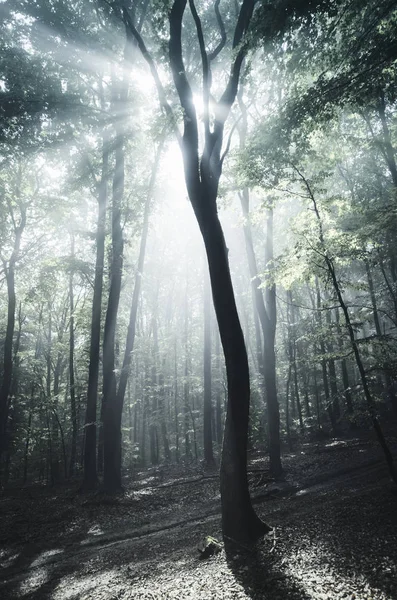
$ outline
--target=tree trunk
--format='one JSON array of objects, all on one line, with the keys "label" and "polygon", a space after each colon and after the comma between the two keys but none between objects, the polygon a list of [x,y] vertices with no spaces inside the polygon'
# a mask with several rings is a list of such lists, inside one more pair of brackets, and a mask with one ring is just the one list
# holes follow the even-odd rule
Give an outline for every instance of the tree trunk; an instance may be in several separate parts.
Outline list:
[{"label": "tree trunk", "polygon": [[[8,417],[10,404],[10,395],[13,373],[13,341],[15,326],[16,294],[15,289],[15,268],[19,255],[22,236],[26,223],[26,208],[20,204],[20,221],[18,226],[14,225],[14,230],[15,236],[13,249],[8,263],[4,261],[3,266],[5,274],[7,290],[7,321],[3,352],[3,378],[0,390],[0,483],[2,482],[3,468],[3,459],[8,447],[7,430]],[[22,174],[20,165],[17,172],[16,190],[16,199],[20,202],[20,189]],[[12,215],[14,223],[16,219]]]},{"label": "tree trunk", "polygon": [[[103,345],[103,425],[104,487],[109,492],[114,492],[122,489],[121,478],[121,415],[117,397],[117,384],[115,370],[115,363],[116,325],[121,288],[124,244],[121,223],[121,204],[124,193],[124,178],[125,174],[124,161],[124,137],[122,126],[119,121],[116,126],[115,149],[115,163],[112,190],[112,252],[110,270],[110,281],[108,303],[105,321]],[[121,110],[125,105],[128,88],[127,82],[123,80],[119,86],[113,77],[113,103],[115,111]]]},{"label": "tree trunk", "polygon": [[[247,451],[250,391],[248,360],[242,331],[237,311],[231,279],[226,246],[221,225],[217,214],[215,198],[208,204],[208,199],[212,190],[202,186],[201,194],[191,200],[203,237],[206,249],[210,273],[213,299],[225,358],[228,388],[228,400],[223,441],[221,472],[222,525],[225,538],[244,543],[248,543],[261,538],[270,528],[258,518],[252,506],[249,494],[247,474]],[[208,210],[208,205],[213,208]]]},{"label": "tree trunk", "polygon": [[174,408],[175,430],[175,444],[176,462],[178,463],[180,458],[179,439],[179,418],[178,389],[178,375],[177,352],[177,339],[175,336],[174,347]]},{"label": "tree trunk", "polygon": [[[76,406],[75,378],[74,373],[74,300],[73,277],[73,264],[71,264],[69,278],[69,305],[70,309],[69,332],[69,382],[70,394],[71,412],[72,428],[71,451],[69,469],[69,477],[73,477],[75,469],[77,442],[77,434],[78,430]],[[71,261],[74,262],[74,236],[72,233],[71,238]]]},{"label": "tree trunk", "polygon": [[105,248],[105,231],[109,156],[109,136],[104,133],[102,144],[102,164],[101,179],[98,189],[98,208],[96,234],[96,253],[93,300],[92,304],[89,361],[87,396],[87,404],[85,421],[84,450],[84,475],[83,488],[88,490],[96,488],[98,482],[96,458],[97,404],[99,373],[101,322],[103,279]]},{"label": "tree trunk", "polygon": [[[136,327],[136,320],[140,295],[141,282],[143,273],[149,225],[149,218],[151,205],[153,198],[156,177],[163,147],[163,143],[161,142],[156,153],[148,188],[144,210],[143,222],[138,261],[135,275],[133,295],[132,297],[124,356],[114,409],[118,427],[121,427],[122,413],[132,354],[134,346]],[[121,463],[114,467],[121,472]]]},{"label": "tree trunk", "polygon": [[319,342],[320,346],[322,376],[326,408],[330,421],[332,432],[335,437],[337,434],[337,426],[333,410],[332,402],[330,394],[327,370],[325,357],[326,353],[324,340],[322,332],[322,321],[320,309],[322,305],[321,300],[320,288],[317,276],[315,280],[316,287],[317,309],[317,320],[320,333],[320,340]]},{"label": "tree trunk", "polygon": [[[345,358],[341,358],[341,363],[342,379],[344,390],[344,395],[347,411],[350,416],[353,414],[353,406],[347,366]],[[335,317],[336,315],[337,334],[339,351],[342,355],[343,351],[343,339],[340,324],[339,310],[336,307]]]},{"label": "tree trunk", "polygon": [[336,425],[338,428],[338,423],[340,419],[340,414],[339,397],[337,383],[337,379],[335,365],[335,361],[332,355],[334,352],[334,347],[331,339],[331,311],[327,309],[326,314],[326,322],[329,328],[328,341],[327,346],[328,352],[331,356],[328,362],[329,375],[329,379],[332,401],[332,409]]},{"label": "tree trunk", "polygon": [[161,434],[163,442],[164,454],[164,458],[168,463],[171,459],[171,455],[170,451],[168,435],[166,419],[165,408],[165,390],[164,381],[165,361],[164,357],[162,361],[162,366],[159,375],[159,408],[161,427]]},{"label": "tree trunk", "polygon": [[298,413],[300,432],[302,436],[304,433],[304,428],[298,381],[296,353],[296,333],[295,312],[293,302],[292,294],[291,290],[287,290],[287,316],[288,328],[289,350],[289,358],[293,374],[294,390],[294,397]]},{"label": "tree trunk", "polygon": [[211,376],[211,304],[209,278],[206,267],[204,270],[204,355],[203,359],[204,367],[204,461],[207,466],[212,466],[214,462],[212,440],[212,399]]},{"label": "tree trunk", "polygon": [[[266,300],[271,312],[267,311],[260,286],[261,282],[258,272],[252,237],[249,212],[249,189],[245,187],[240,196],[241,205],[244,218],[244,235],[253,296],[255,300],[254,308],[257,312],[262,329],[264,347],[263,356],[258,356],[258,364],[262,370],[266,395],[267,416],[269,439],[269,455],[271,471],[277,476],[282,472],[279,429],[280,423],[278,399],[277,398],[275,352],[274,344],[275,340],[276,313],[275,298],[275,287],[271,282],[266,290]],[[265,262],[271,267],[273,259],[273,214],[270,210],[268,214],[265,256]]]},{"label": "tree trunk", "polygon": [[216,405],[215,411],[216,413],[216,439],[219,449],[222,445],[222,435],[223,431],[222,414],[222,397],[221,380],[222,374],[220,356],[220,338],[217,326],[216,328],[215,347],[215,367],[217,375]]}]

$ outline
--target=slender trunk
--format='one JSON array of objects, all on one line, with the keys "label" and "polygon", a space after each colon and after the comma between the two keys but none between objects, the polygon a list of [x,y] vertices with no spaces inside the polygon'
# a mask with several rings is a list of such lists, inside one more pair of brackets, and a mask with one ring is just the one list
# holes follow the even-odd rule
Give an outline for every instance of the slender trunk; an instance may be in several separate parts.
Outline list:
[{"label": "slender trunk", "polygon": [[[149,184],[145,204],[142,230],[138,260],[135,277],[133,294],[131,304],[124,357],[120,377],[114,409],[117,426],[121,428],[121,420],[125,394],[128,378],[135,338],[136,328],[136,320],[140,295],[141,283],[143,273],[149,225],[149,218],[151,205],[153,198],[156,176],[163,146],[161,142],[156,153]],[[121,465],[115,465],[117,470],[121,470]]]},{"label": "slender trunk", "polygon": [[156,465],[159,461],[158,446],[157,440],[158,436],[158,391],[157,370],[158,348],[157,320],[156,318],[157,306],[152,319],[153,333],[153,351],[151,373],[151,411],[150,426],[149,430],[150,434],[150,456],[152,465]]},{"label": "slender trunk", "polygon": [[[70,393],[71,413],[72,429],[71,450],[69,470],[69,477],[73,477],[75,468],[77,445],[77,434],[78,430],[76,406],[75,378],[74,371],[74,299],[73,276],[73,264],[71,265],[69,279],[69,306],[70,310],[69,331],[69,383]],[[72,263],[74,259],[74,236],[72,233],[71,238],[71,259]]]},{"label": "slender trunk", "polygon": [[175,425],[175,442],[176,462],[178,463],[180,458],[179,439],[179,416],[178,418],[179,413],[178,394],[178,376],[177,353],[177,339],[175,336],[174,349],[174,403]]},{"label": "slender trunk", "polygon": [[[258,364],[262,370],[266,395],[267,416],[269,439],[269,457],[272,472],[276,475],[280,474],[282,470],[280,448],[279,424],[280,422],[276,383],[275,360],[275,350],[274,346],[275,340],[276,317],[275,294],[275,284],[269,281],[266,290],[266,306],[260,286],[261,282],[258,272],[251,230],[249,210],[249,189],[245,187],[240,196],[241,205],[244,218],[244,235],[253,296],[255,300],[254,308],[257,312],[262,329],[263,339],[263,355],[258,357]],[[266,265],[272,268],[273,256],[273,211],[269,209],[267,217],[267,229],[265,255]]]},{"label": "slender trunk", "polygon": [[337,435],[337,427],[332,405],[332,401],[330,395],[330,391],[325,357],[326,353],[324,340],[322,332],[322,321],[320,309],[322,305],[321,300],[320,288],[317,276],[315,280],[316,287],[317,309],[317,322],[320,333],[320,339],[319,343],[320,347],[322,375],[326,409],[329,417],[332,431],[335,436]]},{"label": "slender trunk", "polygon": [[[59,429],[61,439],[62,455],[63,460],[64,476],[66,480],[68,472],[67,467],[67,456],[65,440],[64,431],[57,412],[53,408],[53,414],[54,420],[56,424]],[[53,481],[56,482],[56,478],[53,478]]]},{"label": "slender trunk", "polygon": [[334,350],[333,344],[331,340],[332,334],[331,311],[327,309],[326,314],[326,322],[329,329],[327,346],[328,352],[331,356],[328,361],[329,377],[330,388],[332,401],[332,409],[337,428],[340,418],[339,393],[338,394],[337,379],[335,365],[335,361],[332,357]]},{"label": "slender trunk", "polygon": [[[124,193],[124,178],[125,174],[124,159],[124,132],[119,120],[116,126],[115,147],[115,163],[112,190],[112,252],[110,270],[110,282],[107,309],[105,321],[103,345],[103,424],[104,486],[110,493],[121,489],[121,416],[117,399],[117,386],[115,369],[116,353],[116,326],[121,288],[124,244],[121,223],[121,204]],[[125,105],[128,86],[127,82],[123,81],[120,87],[113,78],[113,103],[115,111],[120,111]]]},{"label": "slender trunk", "polygon": [[95,488],[98,482],[96,458],[97,404],[99,373],[101,322],[103,282],[105,247],[105,232],[109,159],[109,135],[104,132],[102,144],[102,164],[101,179],[98,189],[98,207],[96,231],[96,253],[93,300],[92,304],[88,378],[87,397],[87,404],[84,431],[84,478],[83,487],[88,490]]},{"label": "slender trunk", "polygon": [[296,333],[295,312],[293,302],[292,294],[291,290],[287,290],[287,318],[289,333],[289,350],[290,362],[293,374],[294,390],[294,397],[298,413],[300,432],[303,436],[304,432],[304,428],[298,381],[297,361],[296,354]]},{"label": "slender trunk", "polygon": [[189,324],[188,315],[188,278],[186,279],[185,300],[185,359],[184,382],[184,423],[185,445],[185,458],[190,461],[191,457],[191,445],[189,427],[189,416],[190,412],[189,393],[189,355],[188,322]]},{"label": "slender trunk", "polygon": [[145,361],[144,374],[144,378],[142,388],[143,391],[142,396],[142,430],[141,435],[140,458],[143,468],[146,464],[146,437],[148,405],[149,401],[148,371],[147,358]]},{"label": "slender trunk", "polygon": [[168,435],[166,419],[165,408],[165,388],[164,381],[165,361],[163,357],[161,369],[159,375],[159,408],[161,427],[161,434],[163,442],[164,454],[164,458],[168,463],[171,459],[171,455],[170,451]]},{"label": "slender trunk", "polygon": [[33,383],[31,389],[31,394],[29,406],[29,410],[28,423],[26,432],[26,436],[24,452],[24,461],[23,480],[24,485],[27,481],[28,465],[29,449],[31,433],[31,429],[33,412],[33,405],[35,386]]},{"label": "slender trunk", "polygon": [[280,438],[280,419],[278,398],[277,391],[276,368],[275,341],[277,319],[276,296],[276,287],[274,279],[274,253],[273,242],[274,238],[273,227],[273,208],[269,206],[266,212],[266,233],[265,256],[265,267],[267,274],[265,278],[266,287],[265,292],[266,311],[269,318],[262,321],[267,323],[267,331],[263,330],[264,346],[264,377],[265,381],[268,419],[269,451],[270,467],[274,475],[278,475],[282,473]]},{"label": "slender trunk", "polygon": [[287,441],[289,448],[292,449],[292,444],[290,428],[289,402],[290,390],[290,384],[291,380],[292,368],[291,362],[289,362],[288,370],[288,374],[286,386],[286,423]]},{"label": "slender trunk", "polygon": [[210,284],[207,270],[205,267],[204,278],[204,355],[203,359],[204,367],[204,461],[208,467],[214,464],[212,440],[212,400],[211,377],[211,309]]},{"label": "slender trunk", "polygon": [[[14,227],[15,236],[13,250],[10,258],[8,262],[4,261],[3,265],[5,274],[7,290],[7,320],[3,351],[3,378],[0,390],[0,484],[2,480],[3,466],[3,458],[7,451],[8,447],[7,428],[10,403],[10,396],[13,374],[13,342],[15,326],[16,295],[15,288],[15,268],[19,255],[22,236],[26,223],[26,208],[20,205],[20,220],[19,225]],[[20,166],[17,173],[16,190],[15,195],[18,202],[20,199],[20,187],[22,175]]]},{"label": "slender trunk", "polygon": [[[345,358],[341,358],[341,363],[342,379],[344,391],[343,393],[344,395],[347,411],[350,416],[353,414],[353,406],[347,366]],[[342,333],[340,325],[340,320],[339,311],[337,307],[335,315],[336,317],[337,334],[338,340],[339,351],[342,355],[343,351],[343,340]]]}]

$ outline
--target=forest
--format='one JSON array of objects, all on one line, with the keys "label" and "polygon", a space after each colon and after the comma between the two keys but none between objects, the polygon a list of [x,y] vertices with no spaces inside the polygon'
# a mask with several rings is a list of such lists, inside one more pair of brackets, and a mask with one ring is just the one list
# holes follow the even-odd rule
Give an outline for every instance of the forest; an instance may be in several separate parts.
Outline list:
[{"label": "forest", "polygon": [[67,600],[222,599],[239,600],[394,600],[397,592],[397,0],[0,0],[0,598]]}]

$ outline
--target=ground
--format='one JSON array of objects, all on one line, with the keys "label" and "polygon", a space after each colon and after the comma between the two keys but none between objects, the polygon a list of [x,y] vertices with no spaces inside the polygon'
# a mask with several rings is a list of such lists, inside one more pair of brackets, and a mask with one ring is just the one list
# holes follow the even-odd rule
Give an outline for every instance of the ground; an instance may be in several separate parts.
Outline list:
[{"label": "ground", "polygon": [[126,483],[125,493],[114,498],[101,494],[79,495],[76,486],[64,486],[54,490],[38,486],[10,489],[0,497],[1,522],[0,529],[0,598],[4,600],[21,598],[26,600],[47,599],[59,600],[228,599],[301,600],[306,599],[397,600],[397,489],[389,479],[382,456],[375,442],[367,439],[350,439],[306,444],[284,456],[285,480],[278,482],[271,481],[264,457],[256,456],[250,460],[251,491],[256,509],[263,519],[274,527],[274,531],[254,549],[225,550],[202,561],[197,548],[208,534],[221,541],[218,477],[216,472],[205,472],[197,466],[161,467],[136,474],[133,480]]}]

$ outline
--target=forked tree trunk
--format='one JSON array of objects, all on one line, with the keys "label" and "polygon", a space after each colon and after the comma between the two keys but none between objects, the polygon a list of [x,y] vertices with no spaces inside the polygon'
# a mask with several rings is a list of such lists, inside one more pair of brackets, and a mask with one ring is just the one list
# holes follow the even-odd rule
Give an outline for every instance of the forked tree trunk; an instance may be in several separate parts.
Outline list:
[{"label": "forked tree trunk", "polygon": [[[215,111],[214,123],[210,124],[209,107],[211,82],[210,63],[223,48],[225,40],[209,55],[206,51],[201,21],[192,1],[189,5],[196,28],[203,66],[203,90],[205,143],[201,159],[198,150],[198,122],[191,89],[184,66],[182,48],[182,21],[188,0],[174,0],[169,15],[170,30],[169,59],[174,82],[183,111],[184,131],[182,136],[176,131],[183,155],[186,186],[204,241],[209,267],[213,300],[225,357],[228,386],[228,398],[221,468],[221,496],[223,533],[225,540],[233,540],[238,543],[253,543],[271,529],[258,518],[251,504],[248,487],[247,468],[247,446],[250,391],[247,353],[236,307],[223,231],[217,213],[216,201],[223,160],[221,153],[225,121],[236,97],[241,67],[247,51],[247,34],[256,0],[243,0],[240,6],[232,44],[234,55],[227,84]],[[172,112],[154,62],[147,49],[128,12],[125,8],[123,14],[124,22],[134,36],[143,55],[150,66],[162,104],[174,123]],[[222,20],[218,12],[218,20]]]}]

